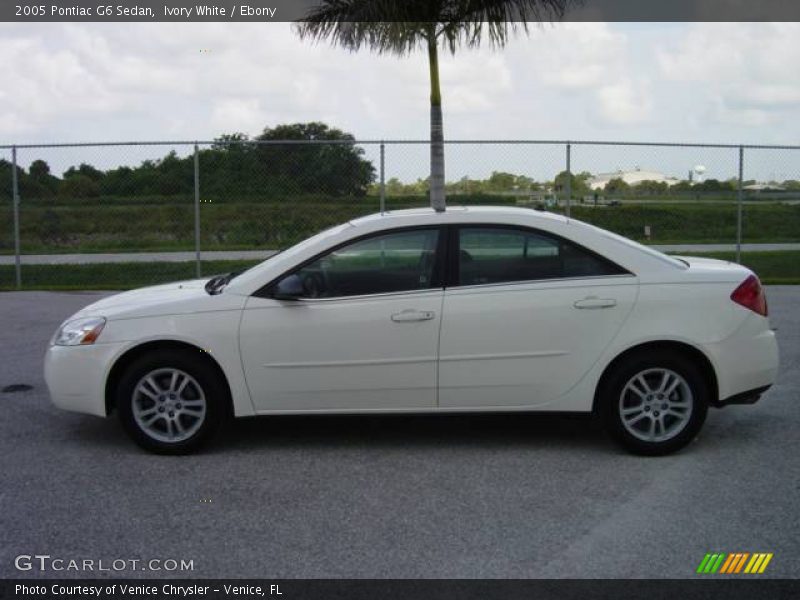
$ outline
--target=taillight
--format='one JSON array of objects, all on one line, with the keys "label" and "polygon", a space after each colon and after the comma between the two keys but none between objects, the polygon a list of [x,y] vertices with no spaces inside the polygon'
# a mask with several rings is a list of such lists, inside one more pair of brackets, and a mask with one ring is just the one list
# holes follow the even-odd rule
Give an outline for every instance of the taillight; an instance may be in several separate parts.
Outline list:
[{"label": "taillight", "polygon": [[731,295],[731,299],[735,302],[761,315],[766,317],[768,313],[766,297],[758,277],[754,275],[750,275],[747,279],[738,286]]}]

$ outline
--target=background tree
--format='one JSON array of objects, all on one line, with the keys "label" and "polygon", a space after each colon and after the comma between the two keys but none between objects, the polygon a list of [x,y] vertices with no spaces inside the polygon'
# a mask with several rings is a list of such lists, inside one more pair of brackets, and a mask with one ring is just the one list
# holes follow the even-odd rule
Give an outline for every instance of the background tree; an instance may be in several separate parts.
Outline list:
[{"label": "background tree", "polygon": [[518,30],[528,32],[527,22],[560,19],[575,0],[403,0],[321,0],[320,4],[310,10],[305,20],[297,25],[297,30],[302,39],[321,40],[325,39],[353,51],[366,47],[381,54],[388,53],[404,56],[419,48],[427,49],[430,81],[430,201],[434,209],[441,212],[446,207],[442,102],[439,69],[439,47],[454,53],[461,46],[478,47],[485,36],[492,47],[503,47],[511,35]]},{"label": "background tree", "polygon": [[84,199],[99,196],[100,192],[100,187],[96,180],[82,174],[74,174],[62,180],[59,189],[59,194],[68,198],[79,198]]},{"label": "background tree", "polygon": [[681,180],[669,186],[669,192],[672,194],[684,194],[692,191],[693,185],[692,183],[686,180]]},{"label": "background tree", "polygon": [[39,181],[43,181],[47,179],[50,175],[50,168],[47,162],[41,159],[37,159],[32,162],[29,168],[29,175],[35,180]]},{"label": "background tree", "polygon": [[71,167],[64,172],[64,179],[80,175],[97,182],[103,179],[104,173],[91,165],[86,163],[80,163],[78,167]]},{"label": "background tree", "polygon": [[[577,174],[569,172],[570,192],[573,197],[581,198],[591,192],[587,181],[591,178],[591,174],[587,172],[582,172]],[[559,194],[565,192],[568,174],[567,171],[561,171],[554,179],[554,191]]]},{"label": "background tree", "polygon": [[404,192],[404,184],[396,177],[392,177],[385,183],[386,194],[391,195],[402,195]]},{"label": "background tree", "polygon": [[493,171],[487,181],[487,189],[493,191],[512,191],[516,184],[517,179],[515,175],[505,172]]},{"label": "background tree", "polygon": [[646,195],[662,195],[668,193],[669,189],[669,185],[666,181],[642,180],[633,186],[637,194]]},{"label": "background tree", "polygon": [[723,182],[716,179],[710,178],[698,183],[694,187],[695,191],[702,192],[731,192],[735,190],[736,186],[732,183],[727,181]]},{"label": "background tree", "polygon": [[49,164],[40,158],[32,162],[28,170],[27,177],[23,177],[20,189],[26,196],[45,197],[53,196],[57,191],[59,184],[59,180],[51,174]]},{"label": "background tree", "polygon": [[[250,198],[265,199],[285,198],[298,195],[363,196],[376,174],[371,162],[364,158],[364,150],[354,145],[353,135],[319,122],[282,125],[266,129],[253,141],[244,133],[223,134],[208,148],[201,150],[199,155],[202,178],[201,189],[204,197],[214,197],[219,200]],[[160,159],[145,160],[137,166],[121,166],[104,171],[85,163],[67,168],[62,179],[50,175],[48,163],[38,160],[33,162],[28,173],[18,167],[21,194],[30,197],[41,197],[57,193],[64,198],[158,196],[191,198],[194,190],[194,159],[193,155],[181,156],[171,151]],[[255,140],[312,140],[338,142],[329,144],[277,145],[259,145]],[[10,176],[10,163],[6,171],[0,170],[0,185]],[[9,183],[0,193],[11,187]]]},{"label": "background tree", "polygon": [[611,178],[605,186],[604,190],[606,194],[613,195],[622,195],[627,193],[630,189],[630,185],[621,178]]},{"label": "background tree", "polygon": [[313,142],[330,142],[334,143],[282,144],[266,144],[254,146],[259,162],[263,168],[282,177],[303,189],[314,192],[322,192],[337,196],[345,195],[364,196],[375,175],[375,170],[371,162],[363,159],[364,150],[356,145],[354,136],[320,122],[286,124],[266,129],[255,140],[264,142],[290,140]]},{"label": "background tree", "polygon": [[[12,195],[12,163],[5,159],[0,158],[0,198],[6,199],[10,199]],[[24,177],[24,170],[17,165],[16,167],[18,182]]]},{"label": "background tree", "polygon": [[212,148],[216,150],[239,151],[243,151],[247,149],[247,143],[249,140],[249,135],[240,132],[229,134],[225,134],[215,139]]}]

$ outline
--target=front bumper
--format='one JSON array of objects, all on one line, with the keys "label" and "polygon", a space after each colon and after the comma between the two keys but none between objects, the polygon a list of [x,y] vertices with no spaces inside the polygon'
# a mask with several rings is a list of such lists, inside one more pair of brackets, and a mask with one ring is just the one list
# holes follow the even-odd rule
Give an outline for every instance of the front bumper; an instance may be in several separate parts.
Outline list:
[{"label": "front bumper", "polygon": [[69,411],[106,417],[105,384],[111,366],[122,351],[122,345],[113,343],[78,346],[59,346],[51,345],[46,352],[44,363],[44,375],[53,405]]}]

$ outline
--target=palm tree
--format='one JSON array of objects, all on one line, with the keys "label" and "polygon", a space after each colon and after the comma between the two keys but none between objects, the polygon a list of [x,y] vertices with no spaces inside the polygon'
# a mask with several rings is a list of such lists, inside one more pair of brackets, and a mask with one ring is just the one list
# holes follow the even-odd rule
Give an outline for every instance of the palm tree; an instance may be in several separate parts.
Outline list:
[{"label": "palm tree", "polygon": [[478,47],[486,34],[492,47],[502,48],[511,35],[519,30],[528,33],[528,21],[549,21],[562,18],[568,7],[581,0],[320,0],[320,4],[311,9],[304,20],[296,24],[296,29],[302,39],[326,40],[354,51],[366,47],[381,54],[390,53],[403,56],[421,47],[428,51],[430,78],[430,199],[432,207],[439,212],[445,210],[444,140],[438,56],[440,47],[453,53],[462,45],[471,48]]}]

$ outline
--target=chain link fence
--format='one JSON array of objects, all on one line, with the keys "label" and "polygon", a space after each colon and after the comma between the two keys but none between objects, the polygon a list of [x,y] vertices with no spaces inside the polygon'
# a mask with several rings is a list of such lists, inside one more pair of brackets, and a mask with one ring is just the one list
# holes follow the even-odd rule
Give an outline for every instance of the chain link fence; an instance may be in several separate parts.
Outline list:
[{"label": "chain link fence", "polygon": [[[325,228],[369,213],[428,205],[429,143],[424,141],[293,140],[262,142],[226,138],[212,142],[171,142],[0,146],[0,289],[122,289],[244,268]],[[445,151],[448,205],[518,205],[563,213],[648,244],[681,252],[728,251],[737,261],[750,244],[769,244],[764,248],[783,248],[782,244],[800,243],[800,146],[765,146],[508,140],[504,141],[448,141]]]}]

